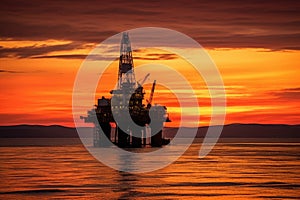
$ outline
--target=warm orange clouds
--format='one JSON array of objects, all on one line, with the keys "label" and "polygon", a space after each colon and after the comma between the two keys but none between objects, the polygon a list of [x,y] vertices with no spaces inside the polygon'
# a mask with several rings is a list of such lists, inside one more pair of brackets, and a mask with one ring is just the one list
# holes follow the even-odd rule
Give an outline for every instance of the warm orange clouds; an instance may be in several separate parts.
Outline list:
[{"label": "warm orange clouds", "polygon": [[[53,124],[72,125],[71,106],[73,81],[77,70],[81,62],[77,60],[36,59],[1,59],[0,65],[3,70],[0,74],[1,92],[0,98],[1,102],[0,116],[2,125],[9,124],[24,124],[28,123],[33,124]],[[10,66],[9,70],[6,70],[7,66]]]},{"label": "warm orange clouds", "polygon": [[[3,0],[1,5],[0,32],[0,104],[0,124],[5,125],[30,123],[31,124],[57,124],[73,126],[72,111],[72,89],[77,70],[90,51],[97,44],[117,33],[139,27],[164,27],[184,33],[205,47],[216,64],[223,78],[227,95],[227,112],[226,123],[273,123],[300,124],[299,98],[300,90],[299,73],[300,59],[299,14],[300,2],[291,0],[279,2],[254,0],[241,2],[233,1],[191,1],[187,4],[184,0],[162,1],[132,1],[112,0],[108,3],[102,4],[93,0],[71,2],[67,1],[50,1],[36,2],[16,0],[16,1]],[[171,53],[153,49],[146,51],[134,51],[134,62],[136,67],[149,63],[158,63],[170,66],[184,75],[192,85],[199,102],[201,117],[200,125],[207,125],[210,119],[211,106],[209,93],[203,79],[183,60]],[[160,87],[158,82],[153,101],[167,106],[173,122],[168,126],[178,126],[180,108],[175,97],[168,89]],[[117,78],[117,62],[104,73],[97,91],[99,96],[103,95],[108,96]],[[146,86],[146,98],[148,98],[150,86],[156,75],[161,77],[174,86],[180,86],[177,79],[159,70],[153,70]],[[137,80],[142,78],[149,72],[137,70]],[[181,50],[186,44],[171,40]],[[193,116],[195,108],[191,106],[188,109]],[[178,91],[184,95],[187,91],[183,89]],[[213,90],[218,90],[220,86],[215,86]]]},{"label": "warm orange clouds", "polygon": [[253,122],[260,123],[281,123],[298,124],[300,121],[299,89],[300,81],[298,77],[299,71],[300,60],[298,59],[300,55],[299,51],[269,51],[261,49],[237,49],[235,50],[225,50],[221,53],[217,51],[209,51],[222,73],[225,85],[233,88],[227,90],[228,109],[227,110],[227,123],[243,121],[249,123]]},{"label": "warm orange clouds", "polygon": [[[299,89],[300,82],[298,77],[300,61],[299,62],[300,51],[269,51],[262,49],[210,49],[209,53],[217,65],[222,75],[227,95],[227,112],[226,123],[274,123],[295,124],[299,123],[300,117]],[[0,63],[1,101],[0,117],[2,125],[21,124],[57,124],[73,126],[72,112],[71,110],[73,81],[82,61],[78,59],[27,59],[3,58]],[[134,53],[136,70],[143,64],[159,62],[172,67],[180,72],[191,82],[197,96],[200,107],[200,125],[205,125],[209,123],[211,111],[210,98],[207,88],[200,76],[195,74],[184,61],[177,57],[158,50],[151,49],[142,53],[138,52]],[[154,103],[166,105],[172,121],[168,126],[178,126],[180,118],[180,108],[175,95],[165,87],[160,86],[159,81],[154,96]],[[110,97],[109,92],[117,79],[117,68],[118,64],[117,59],[101,78],[100,83],[107,83],[107,85],[99,85],[97,96],[103,95]],[[176,85],[176,80],[158,70],[150,75],[145,86],[146,94],[146,99],[149,98],[151,83],[157,75],[164,76],[166,80]],[[148,72],[140,71],[137,75],[137,80],[142,79]],[[188,115],[193,115],[195,107],[190,107]],[[177,90],[184,93],[184,90]],[[192,121],[190,125],[195,125]]]}]

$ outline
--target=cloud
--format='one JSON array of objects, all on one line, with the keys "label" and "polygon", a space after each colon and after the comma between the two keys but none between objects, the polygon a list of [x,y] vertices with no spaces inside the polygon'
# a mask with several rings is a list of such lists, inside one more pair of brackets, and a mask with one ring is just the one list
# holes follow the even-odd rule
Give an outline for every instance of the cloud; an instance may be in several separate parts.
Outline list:
[{"label": "cloud", "polygon": [[[112,61],[118,59],[118,57],[108,56],[108,55],[84,54],[65,54],[63,55],[43,55],[33,56],[30,58],[48,58],[67,59],[80,59],[95,60],[99,61],[100,60],[105,60]],[[134,60],[142,59],[143,60],[171,60],[176,59],[179,57],[175,54],[148,54],[145,56],[133,56]]]},{"label": "cloud", "polygon": [[88,56],[84,54],[65,54],[63,55],[40,55],[30,57],[32,58],[36,58],[34,59],[43,58],[49,58],[64,59],[84,59]]},{"label": "cloud", "polygon": [[[300,22],[299,13],[300,5],[299,1],[288,0],[283,2],[265,1],[245,1],[241,2],[233,0],[229,1],[191,1],[187,4],[184,0],[164,1],[129,1],[113,0],[108,3],[101,4],[97,1],[63,1],[55,2],[48,0],[42,2],[38,1],[25,2],[20,0],[13,1],[3,0],[1,6],[0,33],[0,38],[18,40],[46,40],[50,39],[61,40],[69,40],[75,42],[68,45],[38,48],[1,49],[1,55],[5,56],[10,53],[14,53],[18,57],[39,56],[55,50],[72,50],[85,43],[99,43],[108,37],[125,30],[140,27],[152,26],[170,28],[184,33],[193,38],[206,48],[264,48],[274,50],[300,50]],[[65,56],[70,58],[73,56]]]},{"label": "cloud", "polygon": [[135,61],[136,59],[147,60],[169,60],[178,59],[178,56],[176,54],[168,53],[149,53],[144,56],[134,56]]},{"label": "cloud", "polygon": [[37,59],[42,58],[48,58],[65,59],[86,59],[92,61],[98,61],[102,60],[103,61],[112,61],[118,59],[118,57],[110,56],[106,55],[88,54],[65,54],[59,55],[59,54],[57,55],[42,55],[32,56],[31,58]]},{"label": "cloud", "polygon": [[282,90],[285,91],[291,91],[294,92],[292,91],[296,92],[300,92],[300,87],[296,87],[298,88],[287,88]]},{"label": "cloud", "polygon": [[22,71],[20,71],[8,70],[0,69],[0,73],[11,73],[13,74],[18,73],[26,73]]},{"label": "cloud", "polygon": [[300,88],[298,87],[294,88],[287,88],[273,92],[272,94],[277,97],[281,99],[285,99],[287,101],[292,101],[290,100],[294,101],[298,99],[299,101],[300,99]]},{"label": "cloud", "polygon": [[37,55],[41,55],[56,51],[61,51],[78,49],[80,48],[80,44],[72,43],[68,43],[70,44],[64,44],[47,46],[47,45],[38,46],[32,45],[34,46],[17,47],[9,48],[5,48],[1,46],[0,47],[0,57],[9,57],[26,58],[31,57]]}]

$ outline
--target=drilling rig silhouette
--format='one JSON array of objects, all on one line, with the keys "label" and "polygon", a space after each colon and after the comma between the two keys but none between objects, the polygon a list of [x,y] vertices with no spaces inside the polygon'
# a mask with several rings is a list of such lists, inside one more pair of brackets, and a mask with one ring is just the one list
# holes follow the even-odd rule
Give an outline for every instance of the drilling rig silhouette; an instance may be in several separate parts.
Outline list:
[{"label": "drilling rig silhouette", "polygon": [[118,74],[118,80],[116,89],[110,92],[112,96],[111,98],[106,98],[103,96],[99,99],[97,104],[94,109],[88,111],[86,117],[80,117],[87,123],[94,123],[93,143],[95,147],[102,147],[107,146],[103,137],[107,137],[112,143],[124,148],[131,147],[138,148],[150,145],[154,147],[159,147],[169,143],[170,139],[164,138],[162,132],[164,122],[170,122],[166,106],[152,105],[153,96],[155,91],[156,81],[154,80],[147,105],[143,104],[145,93],[143,86],[144,83],[150,74],[147,74],[141,82],[136,81],[135,77],[132,51],[128,33],[123,31],[120,47],[119,67]]}]

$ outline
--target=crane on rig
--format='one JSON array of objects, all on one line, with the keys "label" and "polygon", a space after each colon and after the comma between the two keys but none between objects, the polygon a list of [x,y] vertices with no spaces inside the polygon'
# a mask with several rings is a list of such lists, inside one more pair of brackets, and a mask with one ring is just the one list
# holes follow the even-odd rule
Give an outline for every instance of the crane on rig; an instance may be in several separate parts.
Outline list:
[{"label": "crane on rig", "polygon": [[[149,73],[144,77],[144,79],[141,81],[141,79],[137,81],[138,87],[142,87],[145,82],[150,75],[150,73]],[[141,82],[140,81],[141,81]]]},{"label": "crane on rig", "polygon": [[152,102],[155,89],[156,84],[156,80],[153,81],[155,82],[153,82],[150,95],[149,100],[145,100],[147,101],[147,106],[148,110],[152,105]]}]

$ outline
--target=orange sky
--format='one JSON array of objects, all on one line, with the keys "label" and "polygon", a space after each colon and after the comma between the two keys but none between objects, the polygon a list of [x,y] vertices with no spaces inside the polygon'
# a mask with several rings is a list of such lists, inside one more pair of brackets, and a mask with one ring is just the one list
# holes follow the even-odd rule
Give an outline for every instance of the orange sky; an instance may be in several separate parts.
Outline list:
[{"label": "orange sky", "polygon": [[[148,26],[164,27],[176,30],[188,35],[203,45],[217,66],[222,76],[225,86],[227,97],[227,110],[226,123],[267,123],[300,124],[300,85],[299,74],[300,70],[299,3],[285,1],[281,3],[254,1],[239,4],[234,1],[229,1],[225,4],[221,1],[210,2],[192,1],[189,5],[180,0],[174,0],[171,4],[167,2],[149,2],[133,1],[127,2],[114,0],[107,4],[99,6],[93,2],[78,2],[71,4],[65,0],[58,3],[52,1],[40,3],[18,2],[4,1],[1,10],[1,21],[0,40],[0,79],[1,89],[0,125],[29,124],[57,124],[69,126],[74,126],[71,109],[72,105],[72,92],[74,80],[78,69],[86,56],[96,44],[115,34],[132,28]],[[180,71],[192,82],[197,95],[200,107],[201,119],[200,125],[207,125],[210,118],[210,101],[207,89],[200,77],[194,78],[194,74],[179,58],[166,58],[163,63]],[[178,126],[179,112],[177,100],[166,90],[158,86],[154,96],[154,102],[167,106],[172,122],[167,126]],[[140,57],[149,57],[149,53],[158,53],[153,50],[141,55],[141,52],[134,52],[136,66],[158,60],[155,56],[144,62]],[[117,72],[113,68],[105,75],[111,80],[117,78]],[[149,97],[150,84],[147,84],[146,98]],[[149,77],[150,83],[155,77],[155,73]],[[146,72],[140,75],[137,79],[142,79]],[[100,96],[101,88],[97,88]]]},{"label": "orange sky", "polygon": [[[220,70],[224,81],[227,98],[227,112],[226,123],[272,123],[295,124],[299,123],[300,115],[299,88],[295,88],[300,84],[299,76],[300,51],[269,51],[265,49],[242,48],[240,49],[208,49],[208,52]],[[57,124],[69,126],[73,126],[72,112],[71,108],[72,102],[72,92],[74,79],[83,59],[64,59],[50,58],[38,59],[26,58],[22,59],[14,58],[1,58],[0,68],[6,70],[6,73],[1,73],[1,108],[0,112],[1,125],[24,124]],[[162,61],[167,65],[174,67],[186,75],[193,84],[200,105],[201,121],[200,125],[207,125],[210,118],[210,99],[205,85],[201,79],[194,79],[191,72],[181,65],[179,61],[175,59]],[[167,106],[172,122],[167,126],[174,126],[178,125],[180,110],[175,96],[170,95],[170,91],[158,86],[154,96],[154,102]],[[117,61],[105,76],[110,79],[117,79]],[[108,92],[113,86],[108,86],[104,89],[98,88],[99,95],[111,96]],[[134,64],[138,67],[146,61],[136,59]],[[149,98],[150,84],[145,87],[147,93],[145,98]],[[18,47],[18,42],[10,44]],[[150,74],[149,81],[154,81]],[[27,45],[32,45],[29,41]],[[136,77],[140,79],[144,77]],[[191,108],[191,116],[193,108]]]}]

